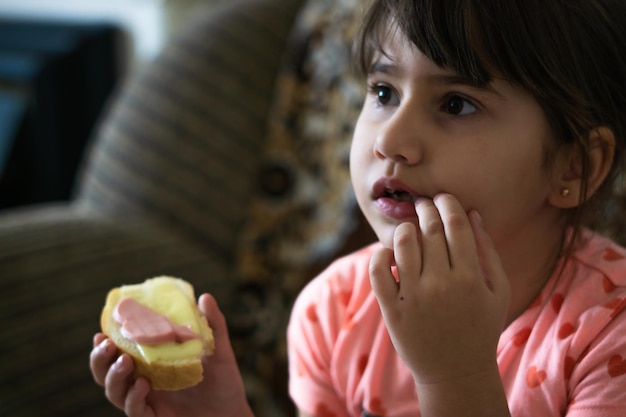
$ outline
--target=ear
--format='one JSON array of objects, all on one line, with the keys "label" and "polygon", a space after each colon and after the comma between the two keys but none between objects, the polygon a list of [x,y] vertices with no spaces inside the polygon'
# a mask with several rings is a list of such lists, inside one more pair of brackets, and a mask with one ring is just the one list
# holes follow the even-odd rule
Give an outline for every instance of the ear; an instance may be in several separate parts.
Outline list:
[{"label": "ear", "polygon": [[588,165],[586,194],[583,201],[581,200],[584,182],[582,165],[582,161],[585,156],[581,147],[574,150],[562,150],[554,167],[553,185],[548,200],[554,206],[560,208],[573,208],[590,198],[601,185],[610,171],[613,162],[615,149],[615,138],[612,130],[604,126],[600,126],[590,131],[588,146]]}]

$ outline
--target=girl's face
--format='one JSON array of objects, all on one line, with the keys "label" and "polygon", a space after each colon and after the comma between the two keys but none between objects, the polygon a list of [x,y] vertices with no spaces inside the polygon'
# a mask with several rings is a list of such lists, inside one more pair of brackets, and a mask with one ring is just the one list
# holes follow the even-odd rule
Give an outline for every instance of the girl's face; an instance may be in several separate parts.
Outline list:
[{"label": "girl's face", "polygon": [[454,195],[468,212],[474,208],[482,215],[485,226],[500,250],[506,250],[508,244],[516,244],[519,250],[539,239],[549,230],[562,232],[561,211],[548,202],[548,196],[555,193],[546,163],[546,152],[554,141],[547,121],[540,106],[530,93],[499,78],[485,88],[477,88],[454,72],[437,66],[401,37],[392,35],[385,46],[385,53],[376,56],[368,74],[369,91],[355,129],[351,152],[351,174],[358,204],[384,246],[391,247],[394,228],[405,220],[417,223],[413,202],[416,197],[431,198],[442,191]]}]

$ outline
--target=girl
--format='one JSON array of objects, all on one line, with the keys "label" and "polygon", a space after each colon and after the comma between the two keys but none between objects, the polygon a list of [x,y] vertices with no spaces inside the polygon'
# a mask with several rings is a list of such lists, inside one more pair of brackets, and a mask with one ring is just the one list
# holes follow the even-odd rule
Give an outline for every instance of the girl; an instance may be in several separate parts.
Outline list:
[{"label": "girl", "polygon": [[[351,154],[351,174],[357,200],[380,242],[335,262],[303,290],[294,306],[289,327],[290,393],[301,416],[519,416],[615,417],[625,415],[626,399],[626,250],[583,227],[584,221],[599,214],[591,209],[607,199],[619,168],[625,135],[626,85],[626,4],[621,0],[376,0],[370,9],[357,45],[357,63],[368,80],[369,91],[355,130]],[[133,365],[125,355],[116,360],[115,346],[98,334],[90,362],[96,381],[105,386],[108,398],[130,416],[250,415],[221,314],[210,295],[199,300],[216,333],[216,355],[208,359],[203,385],[180,393],[151,392],[145,380],[128,380]]]}]

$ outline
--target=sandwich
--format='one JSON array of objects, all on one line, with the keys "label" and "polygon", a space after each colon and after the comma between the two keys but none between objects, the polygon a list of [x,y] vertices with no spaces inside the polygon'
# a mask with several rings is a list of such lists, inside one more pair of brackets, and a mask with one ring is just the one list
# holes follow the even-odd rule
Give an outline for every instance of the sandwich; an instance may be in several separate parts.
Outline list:
[{"label": "sandwich", "polygon": [[214,347],[213,333],[204,315],[199,310],[192,285],[181,279],[165,276],[159,276],[134,285],[123,285],[109,291],[101,316],[101,329],[117,346],[120,351],[131,356],[134,362],[135,376],[143,376],[149,381],[153,389],[162,390],[178,390],[193,386],[202,381],[203,375],[202,358],[213,353]]}]

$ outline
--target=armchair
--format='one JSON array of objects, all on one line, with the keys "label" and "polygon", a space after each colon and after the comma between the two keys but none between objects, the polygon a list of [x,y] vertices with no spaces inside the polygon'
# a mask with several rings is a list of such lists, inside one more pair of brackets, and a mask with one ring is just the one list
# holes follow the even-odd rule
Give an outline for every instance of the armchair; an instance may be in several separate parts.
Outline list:
[{"label": "armchair", "polygon": [[0,414],[15,416],[121,416],[105,399],[101,388],[92,382],[87,362],[93,334],[99,330],[99,314],[109,288],[163,274],[183,277],[195,286],[197,293],[213,292],[226,316],[251,402],[258,416],[290,415],[293,411],[286,396],[284,330],[293,298],[310,277],[331,258],[369,242],[373,236],[356,211],[347,174],[347,154],[352,127],[362,100],[361,84],[350,75],[349,50],[361,6],[357,0],[237,0],[198,16],[170,41],[157,60],[131,74],[114,96],[86,154],[73,200],[0,211],[0,379]]}]

